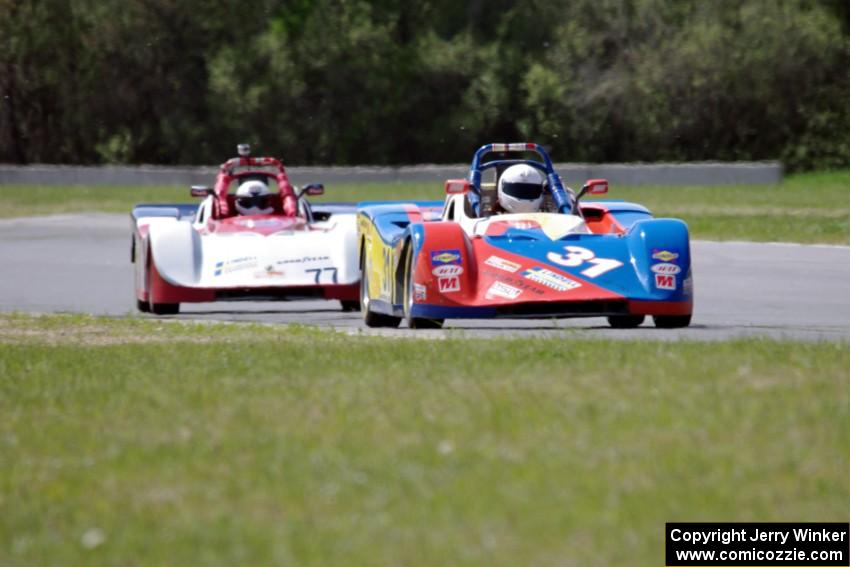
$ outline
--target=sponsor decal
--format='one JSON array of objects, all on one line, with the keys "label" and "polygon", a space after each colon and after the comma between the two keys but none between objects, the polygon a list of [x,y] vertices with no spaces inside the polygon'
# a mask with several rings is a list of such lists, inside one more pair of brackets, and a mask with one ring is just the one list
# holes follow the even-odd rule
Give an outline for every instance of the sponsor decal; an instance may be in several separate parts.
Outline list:
[{"label": "sponsor decal", "polygon": [[459,249],[452,249],[450,250],[443,250],[431,251],[430,255],[432,266],[448,265],[452,264],[457,265],[461,265],[461,254]]},{"label": "sponsor decal", "polygon": [[582,285],[577,282],[542,267],[535,267],[522,272],[522,276],[532,281],[558,291],[566,291],[580,287]]},{"label": "sponsor decal", "polygon": [[330,260],[329,256],[303,256],[303,257],[283,259],[276,262],[277,265],[309,263],[321,261],[326,261]]},{"label": "sponsor decal", "polygon": [[652,272],[659,274],[666,274],[675,275],[680,273],[681,269],[678,265],[670,263],[661,263],[653,264],[651,267]]},{"label": "sponsor decal", "polygon": [[537,221],[529,220],[518,220],[514,221],[509,221],[509,227],[521,230],[525,230],[540,229],[540,225]]},{"label": "sponsor decal", "polygon": [[522,292],[522,290],[507,284],[498,281],[493,283],[487,291],[485,297],[491,299],[494,297],[499,297],[512,300],[517,298]]},{"label": "sponsor decal", "polygon": [[456,292],[460,291],[460,280],[458,276],[449,276],[451,277],[438,278],[438,285],[440,293],[447,293]]},{"label": "sponsor decal", "polygon": [[655,284],[658,289],[676,290],[676,278],[674,275],[662,274],[655,274]]},{"label": "sponsor decal", "polygon": [[252,256],[248,256],[222,261],[215,262],[215,267],[214,276],[218,276],[256,267],[257,263],[257,258]]},{"label": "sponsor decal", "polygon": [[284,275],[284,272],[280,270],[276,270],[273,265],[267,265],[263,270],[259,270],[254,273],[254,277],[258,279],[267,278],[279,277]]},{"label": "sponsor decal", "polygon": [[432,270],[432,274],[438,277],[443,277],[456,276],[462,274],[464,270],[461,266],[455,265],[444,265],[436,267]]},{"label": "sponsor decal", "polygon": [[664,262],[671,262],[679,258],[679,254],[677,249],[652,249],[651,258],[654,260],[658,260]]},{"label": "sponsor decal", "polygon": [[413,283],[414,297],[414,301],[421,302],[426,301],[427,295],[427,290],[426,286],[419,284]]},{"label": "sponsor decal", "polygon": [[485,264],[508,272],[514,273],[518,271],[521,267],[521,265],[515,262],[510,261],[494,255],[485,260]]},{"label": "sponsor decal", "polygon": [[481,275],[512,286],[539,296],[545,295],[545,292],[536,286],[521,278],[516,276],[511,276],[507,274],[490,270],[481,270]]}]

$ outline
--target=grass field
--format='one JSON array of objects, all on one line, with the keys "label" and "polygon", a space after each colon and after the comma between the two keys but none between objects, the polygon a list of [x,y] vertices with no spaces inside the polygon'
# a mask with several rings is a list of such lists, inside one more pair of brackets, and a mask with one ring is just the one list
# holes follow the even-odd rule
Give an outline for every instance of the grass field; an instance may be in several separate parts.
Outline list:
[{"label": "grass field", "polygon": [[718,343],[668,343],[562,339],[496,340],[386,340],[299,328],[171,323],[139,319],[113,320],[74,316],[0,316],[0,565],[127,565],[279,564],[324,565],[663,565],[664,521],[846,521],[850,500],[850,351],[845,344],[807,344],[753,340]]},{"label": "grass field", "polygon": [[[788,176],[780,185],[768,186],[666,187],[612,187],[608,197],[646,204],[656,216],[672,216],[688,221],[694,238],[725,240],[781,241],[850,244],[850,171]],[[185,187],[140,188],[78,187],[71,188],[45,187],[0,186],[0,217],[98,210],[126,214],[134,204],[141,202],[192,202]],[[413,183],[400,185],[388,184],[328,186],[325,201],[351,201],[377,199],[418,199],[441,200],[443,196],[441,184]],[[575,187],[584,180],[569,180]]]}]

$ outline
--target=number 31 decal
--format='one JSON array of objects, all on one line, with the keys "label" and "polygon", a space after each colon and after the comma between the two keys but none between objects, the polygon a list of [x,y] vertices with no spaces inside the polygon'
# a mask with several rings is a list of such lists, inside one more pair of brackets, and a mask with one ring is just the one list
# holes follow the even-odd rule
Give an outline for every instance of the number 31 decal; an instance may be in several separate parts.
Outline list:
[{"label": "number 31 decal", "polygon": [[578,267],[585,263],[593,264],[579,273],[587,277],[593,278],[623,265],[622,262],[613,259],[603,258],[597,258],[591,250],[582,247],[574,246],[565,246],[566,254],[560,254],[552,252],[547,254],[547,260],[566,267]]}]

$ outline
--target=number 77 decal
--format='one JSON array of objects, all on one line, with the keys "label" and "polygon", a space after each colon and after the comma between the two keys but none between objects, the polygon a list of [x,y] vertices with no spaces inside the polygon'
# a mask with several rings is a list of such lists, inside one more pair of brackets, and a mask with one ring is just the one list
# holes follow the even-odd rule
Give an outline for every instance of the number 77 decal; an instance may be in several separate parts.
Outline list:
[{"label": "number 77 decal", "polygon": [[320,281],[320,275],[324,272],[331,272],[331,281],[333,284],[337,284],[337,271],[338,271],[336,267],[328,267],[330,268],[310,269],[306,269],[304,273],[314,273],[315,277],[315,284],[319,285]]},{"label": "number 77 decal", "polygon": [[593,265],[579,272],[583,275],[590,278],[594,278],[598,276],[623,265],[620,261],[607,258],[597,258],[591,250],[582,247],[574,246],[565,246],[566,254],[560,254],[553,252],[547,253],[547,260],[566,267],[578,267],[586,262]]}]

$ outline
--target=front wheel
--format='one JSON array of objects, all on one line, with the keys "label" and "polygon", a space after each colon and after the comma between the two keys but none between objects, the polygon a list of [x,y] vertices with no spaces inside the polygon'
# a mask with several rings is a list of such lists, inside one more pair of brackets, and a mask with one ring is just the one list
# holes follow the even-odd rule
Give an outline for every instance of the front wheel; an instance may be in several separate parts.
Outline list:
[{"label": "front wheel", "polygon": [[441,329],[444,323],[444,319],[431,319],[412,317],[412,310],[414,297],[413,282],[414,268],[412,247],[409,246],[405,258],[404,287],[404,309],[405,319],[409,328],[414,329]]},{"label": "front wheel", "polygon": [[400,318],[373,312],[370,307],[371,302],[368,289],[368,276],[364,258],[361,264],[360,304],[364,322],[368,327],[389,327],[391,328],[398,327],[401,321]]},{"label": "front wheel", "polygon": [[355,312],[360,310],[360,300],[340,300],[341,306],[343,312]]},{"label": "front wheel", "polygon": [[[153,278],[161,277],[157,274],[154,274],[155,267],[150,249],[148,250],[148,264],[146,272],[148,295],[148,309],[147,311],[155,315],[175,315],[179,313],[180,303],[159,303],[155,301],[153,290]],[[140,305],[139,309],[143,311]]]},{"label": "front wheel", "polygon": [[652,316],[656,327],[661,328],[680,328],[687,327],[691,324],[692,315],[672,316]]},{"label": "front wheel", "polygon": [[180,303],[150,303],[150,312],[156,315],[175,315],[179,313]]}]

